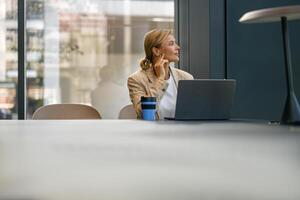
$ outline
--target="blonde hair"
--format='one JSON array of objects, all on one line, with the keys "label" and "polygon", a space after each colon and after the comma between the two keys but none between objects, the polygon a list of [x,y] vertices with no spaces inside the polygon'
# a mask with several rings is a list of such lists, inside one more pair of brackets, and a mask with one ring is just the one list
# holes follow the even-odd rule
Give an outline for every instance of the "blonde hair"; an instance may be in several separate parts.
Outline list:
[{"label": "blonde hair", "polygon": [[159,48],[164,40],[166,40],[167,37],[172,34],[172,31],[168,29],[154,29],[145,34],[144,39],[144,44],[145,58],[143,58],[140,62],[140,64],[141,68],[145,70],[152,66],[152,62],[153,56],[152,48],[155,47]]}]

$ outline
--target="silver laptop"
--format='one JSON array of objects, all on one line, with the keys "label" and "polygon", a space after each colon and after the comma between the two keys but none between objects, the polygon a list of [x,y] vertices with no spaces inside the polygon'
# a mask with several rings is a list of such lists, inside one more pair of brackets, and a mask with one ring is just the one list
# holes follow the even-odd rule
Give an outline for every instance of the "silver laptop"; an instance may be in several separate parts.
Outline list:
[{"label": "silver laptop", "polygon": [[[178,84],[177,100],[176,105],[175,116],[174,120],[222,120],[229,119],[231,111],[234,95],[235,93],[236,81],[232,79],[196,79],[192,80],[180,80]],[[171,119],[170,117],[165,119]]]}]

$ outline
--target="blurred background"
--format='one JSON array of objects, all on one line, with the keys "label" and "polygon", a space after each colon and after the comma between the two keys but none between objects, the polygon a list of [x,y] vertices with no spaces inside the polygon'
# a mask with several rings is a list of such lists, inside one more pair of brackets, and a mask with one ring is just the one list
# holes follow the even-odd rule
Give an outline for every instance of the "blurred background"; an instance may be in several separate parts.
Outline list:
[{"label": "blurred background", "polygon": [[[174,0],[158,0],[154,1],[148,0],[87,0],[83,1],[75,0],[26,0],[26,13],[27,17],[26,24],[26,44],[27,48],[26,57],[26,83],[26,89],[27,97],[26,101],[27,118],[31,119],[33,112],[42,105],[57,103],[80,103],[92,105],[100,111],[103,118],[116,119],[120,110],[125,105],[130,103],[126,82],[128,76],[139,68],[139,61],[143,56],[143,37],[146,32],[154,28],[174,29]],[[0,119],[18,119],[17,98],[18,60],[18,45],[17,0],[0,0]]]}]

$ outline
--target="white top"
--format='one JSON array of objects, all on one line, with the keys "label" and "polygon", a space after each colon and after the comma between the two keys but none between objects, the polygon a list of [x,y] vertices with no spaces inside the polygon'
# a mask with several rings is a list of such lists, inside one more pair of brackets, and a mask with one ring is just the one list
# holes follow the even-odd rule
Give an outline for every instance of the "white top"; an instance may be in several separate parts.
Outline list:
[{"label": "white top", "polygon": [[285,17],[289,20],[293,20],[300,19],[300,5],[295,5],[291,6],[275,7],[271,8],[263,9],[251,11],[244,14],[239,20],[240,22],[245,23],[258,23],[271,22],[280,21],[281,17]]},{"label": "white top", "polygon": [[177,87],[176,87],[174,78],[171,73],[170,76],[171,77],[167,80],[168,84],[168,85],[167,89],[160,102],[159,106],[159,110],[161,118],[163,119],[166,117],[173,118],[175,115],[175,111],[177,95]]}]

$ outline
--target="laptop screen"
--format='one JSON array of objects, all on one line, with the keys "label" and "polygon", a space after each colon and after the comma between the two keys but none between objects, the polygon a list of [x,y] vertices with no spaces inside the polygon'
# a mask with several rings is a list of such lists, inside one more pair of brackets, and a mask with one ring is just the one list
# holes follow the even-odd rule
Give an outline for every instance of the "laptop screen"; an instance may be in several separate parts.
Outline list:
[{"label": "laptop screen", "polygon": [[180,80],[178,84],[178,91],[177,98],[175,115],[175,119],[182,120],[214,120],[229,119],[235,91],[236,81],[232,79],[195,79],[193,80]]}]

